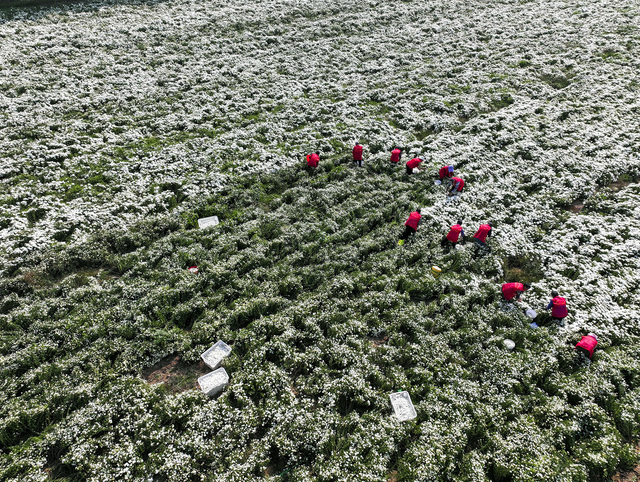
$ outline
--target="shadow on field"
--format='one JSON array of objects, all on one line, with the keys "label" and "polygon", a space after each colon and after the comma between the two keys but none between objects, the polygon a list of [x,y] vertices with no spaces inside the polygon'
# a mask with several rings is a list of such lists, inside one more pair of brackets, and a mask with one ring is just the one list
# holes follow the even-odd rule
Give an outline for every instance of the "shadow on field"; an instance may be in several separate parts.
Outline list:
[{"label": "shadow on field", "polygon": [[0,23],[7,22],[23,18],[21,14],[28,13],[32,20],[39,18],[75,7],[80,11],[87,12],[95,11],[107,7],[114,7],[124,5],[144,5],[151,6],[167,2],[169,0],[59,0],[0,0]]}]

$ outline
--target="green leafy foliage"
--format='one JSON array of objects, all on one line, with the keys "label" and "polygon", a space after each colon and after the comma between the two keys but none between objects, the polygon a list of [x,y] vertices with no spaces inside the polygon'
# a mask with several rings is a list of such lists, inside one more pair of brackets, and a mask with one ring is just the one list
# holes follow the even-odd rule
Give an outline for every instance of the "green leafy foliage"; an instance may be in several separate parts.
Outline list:
[{"label": "green leafy foliage", "polygon": [[[577,357],[572,347],[577,340],[558,337],[555,324],[533,331],[521,311],[500,302],[498,278],[532,281],[541,278],[541,261],[527,256],[505,256],[493,240],[496,253],[476,253],[469,247],[447,253],[435,242],[442,233],[438,213],[425,210],[419,232],[402,247],[396,245],[405,218],[418,205],[432,205],[441,194],[429,179],[407,178],[402,169],[374,163],[357,170],[331,163],[310,172],[293,169],[239,178],[223,193],[210,197],[191,212],[149,218],[132,229],[106,230],[87,241],[37,254],[30,272],[21,269],[0,284],[2,336],[1,342],[0,469],[5,479],[44,469],[56,480],[116,479],[123,469],[134,479],[154,473],[168,480],[191,480],[189,474],[215,473],[213,480],[234,480],[279,471],[292,479],[334,480],[366,474],[373,479],[421,480],[425,477],[465,480],[535,480],[541,472],[550,480],[597,480],[636,460],[626,443],[640,432],[640,367],[636,340],[605,340],[593,363],[600,367],[594,372]],[[167,355],[179,354],[188,367],[218,338],[234,347],[225,363],[232,385],[215,401],[189,388],[193,374],[169,388],[145,383],[140,374]],[[408,389],[419,413],[416,420],[400,425],[390,417],[388,393]],[[217,214],[222,224],[203,230],[195,229],[197,218]],[[517,342],[512,354],[502,347],[504,337]],[[429,271],[435,263],[444,269],[436,280]],[[185,268],[198,264],[197,275]],[[179,193],[179,185],[163,187]]]}]

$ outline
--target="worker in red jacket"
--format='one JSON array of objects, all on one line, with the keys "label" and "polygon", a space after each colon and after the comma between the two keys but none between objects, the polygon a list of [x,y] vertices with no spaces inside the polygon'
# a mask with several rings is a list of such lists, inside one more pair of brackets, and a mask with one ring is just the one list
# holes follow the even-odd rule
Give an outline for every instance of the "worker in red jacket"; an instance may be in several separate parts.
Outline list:
[{"label": "worker in red jacket", "polygon": [[308,168],[309,167],[317,168],[320,158],[319,157],[319,152],[315,152],[306,156],[307,164]]},{"label": "worker in red jacket", "polygon": [[448,195],[451,196],[457,195],[461,193],[464,187],[465,183],[466,182],[462,179],[457,177],[451,177],[451,182]]},{"label": "worker in red jacket", "polygon": [[490,221],[489,223],[480,225],[479,229],[476,232],[473,237],[473,241],[478,245],[483,247],[486,246],[486,241],[487,237],[491,236],[492,228],[492,224]]},{"label": "worker in red jacket", "polygon": [[506,283],[502,285],[502,291],[503,299],[507,301],[511,300],[515,298],[516,301],[520,301],[520,295],[529,289],[531,285],[524,283],[516,283]]},{"label": "worker in red jacket", "polygon": [[419,165],[425,160],[421,157],[417,157],[412,159],[406,163],[406,173],[410,175],[411,173],[412,175],[414,167],[420,169],[418,170],[423,170],[427,168]]},{"label": "worker in red jacket", "polygon": [[441,244],[442,248],[449,247],[454,249],[458,242],[461,235],[463,244],[464,242],[464,231],[461,225],[462,221],[458,219],[457,224],[450,227],[449,233],[442,239]]},{"label": "worker in red jacket", "polygon": [[446,178],[452,178],[454,169],[452,165],[447,165],[449,166],[443,166],[439,171],[439,180],[442,181]]},{"label": "worker in red jacket", "polygon": [[405,223],[405,229],[398,243],[401,247],[409,236],[416,233],[419,224],[421,219],[420,209],[418,209],[414,212],[410,213],[409,217]]},{"label": "worker in red jacket", "polygon": [[592,333],[585,336],[582,336],[581,340],[576,344],[576,350],[580,351],[586,355],[590,359],[592,358],[593,354],[598,343],[596,335]]},{"label": "worker in red jacket", "polygon": [[354,164],[358,167],[362,167],[363,153],[363,146],[356,142],[352,152]]},{"label": "worker in red jacket", "polygon": [[401,156],[401,150],[397,147],[391,151],[391,162],[396,164],[400,162]]},{"label": "worker in red jacket", "polygon": [[556,290],[551,292],[552,299],[549,303],[545,310],[551,309],[551,316],[554,321],[558,323],[562,323],[564,318],[568,315],[568,312],[566,304],[566,299],[562,297],[561,298]]}]

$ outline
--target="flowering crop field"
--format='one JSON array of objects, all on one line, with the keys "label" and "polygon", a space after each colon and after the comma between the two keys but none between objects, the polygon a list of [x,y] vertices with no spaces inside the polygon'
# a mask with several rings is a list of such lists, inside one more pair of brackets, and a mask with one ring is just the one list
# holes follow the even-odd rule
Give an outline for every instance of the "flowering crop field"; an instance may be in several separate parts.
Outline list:
[{"label": "flowering crop field", "polygon": [[[0,9],[0,480],[17,481],[424,481],[601,481],[636,465],[640,422],[640,6],[636,0],[296,1],[111,1]],[[219,339],[233,347],[223,363],[231,382],[221,394],[209,399],[194,382],[205,372],[199,356]],[[446,253],[439,241],[459,218],[469,237],[485,221],[495,224],[489,250],[475,251],[469,243]],[[438,167],[451,163],[467,184],[461,198],[447,202],[442,187],[433,185]],[[420,153],[430,169],[411,177],[388,161],[393,146],[403,148],[403,162]],[[408,390],[418,417],[401,423],[393,416],[388,394]],[[560,327],[544,312],[552,288],[568,299],[569,315]],[[502,303],[499,288],[505,280],[531,283],[522,303]],[[416,236],[397,246],[405,218],[420,206],[423,217]],[[598,345],[592,361],[576,353],[574,346],[587,333],[597,334]],[[357,140],[364,145],[364,168],[351,166],[351,148]],[[311,172],[304,167],[304,154],[320,151],[320,166]],[[217,215],[220,225],[198,230],[197,218]],[[540,329],[531,329],[524,308],[538,310]],[[503,347],[505,338],[516,342],[514,352]],[[438,279],[430,275],[433,264],[443,269]]]}]

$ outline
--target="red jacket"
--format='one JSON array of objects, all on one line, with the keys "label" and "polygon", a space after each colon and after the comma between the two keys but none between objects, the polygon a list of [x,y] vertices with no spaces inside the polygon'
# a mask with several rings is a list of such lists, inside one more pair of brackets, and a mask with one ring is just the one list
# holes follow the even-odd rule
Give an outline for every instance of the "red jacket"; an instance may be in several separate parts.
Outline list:
[{"label": "red jacket", "polygon": [[524,287],[522,283],[507,283],[502,285],[502,292],[506,300],[510,300],[514,298],[518,292],[524,292]]},{"label": "red jacket", "polygon": [[459,183],[459,185],[457,189],[458,192],[461,192],[463,189],[465,183],[463,179],[456,177],[454,177],[450,178],[452,179],[454,185],[454,187],[456,183]]},{"label": "red jacket", "polygon": [[566,305],[566,299],[562,297],[558,296],[552,299],[552,311],[551,316],[557,318],[562,318],[567,317],[568,313]]},{"label": "red jacket", "polygon": [[393,149],[391,153],[391,162],[398,163],[400,159],[400,155],[401,153],[400,149]]},{"label": "red jacket", "polygon": [[450,178],[452,177],[453,173],[448,170],[448,167],[450,166],[443,166],[439,171],[439,179],[442,181],[445,177]]},{"label": "red jacket", "polygon": [[317,167],[320,159],[318,155],[319,154],[313,153],[309,155],[307,155],[307,163],[309,167]]},{"label": "red jacket", "polygon": [[412,159],[406,163],[406,166],[412,169],[416,168],[422,161],[422,160],[418,158],[414,158]]},{"label": "red jacket", "polygon": [[416,211],[417,212],[412,212],[409,217],[405,223],[406,226],[410,226],[411,227],[415,230],[417,230],[419,222],[421,218],[421,214]]},{"label": "red jacket", "polygon": [[362,160],[363,146],[361,145],[355,145],[353,149],[353,160],[357,161],[361,161]]},{"label": "red jacket", "polygon": [[487,224],[484,224],[479,227],[478,231],[474,234],[474,238],[476,238],[484,243],[485,242],[487,237],[491,231],[492,227]]},{"label": "red jacket", "polygon": [[576,344],[576,348],[580,348],[584,350],[588,353],[590,359],[591,358],[598,342],[593,336],[587,335],[588,336],[583,336],[581,340]]},{"label": "red jacket", "polygon": [[458,224],[451,226],[450,230],[446,237],[448,240],[454,243],[458,241],[461,230],[462,232],[462,227]]}]

